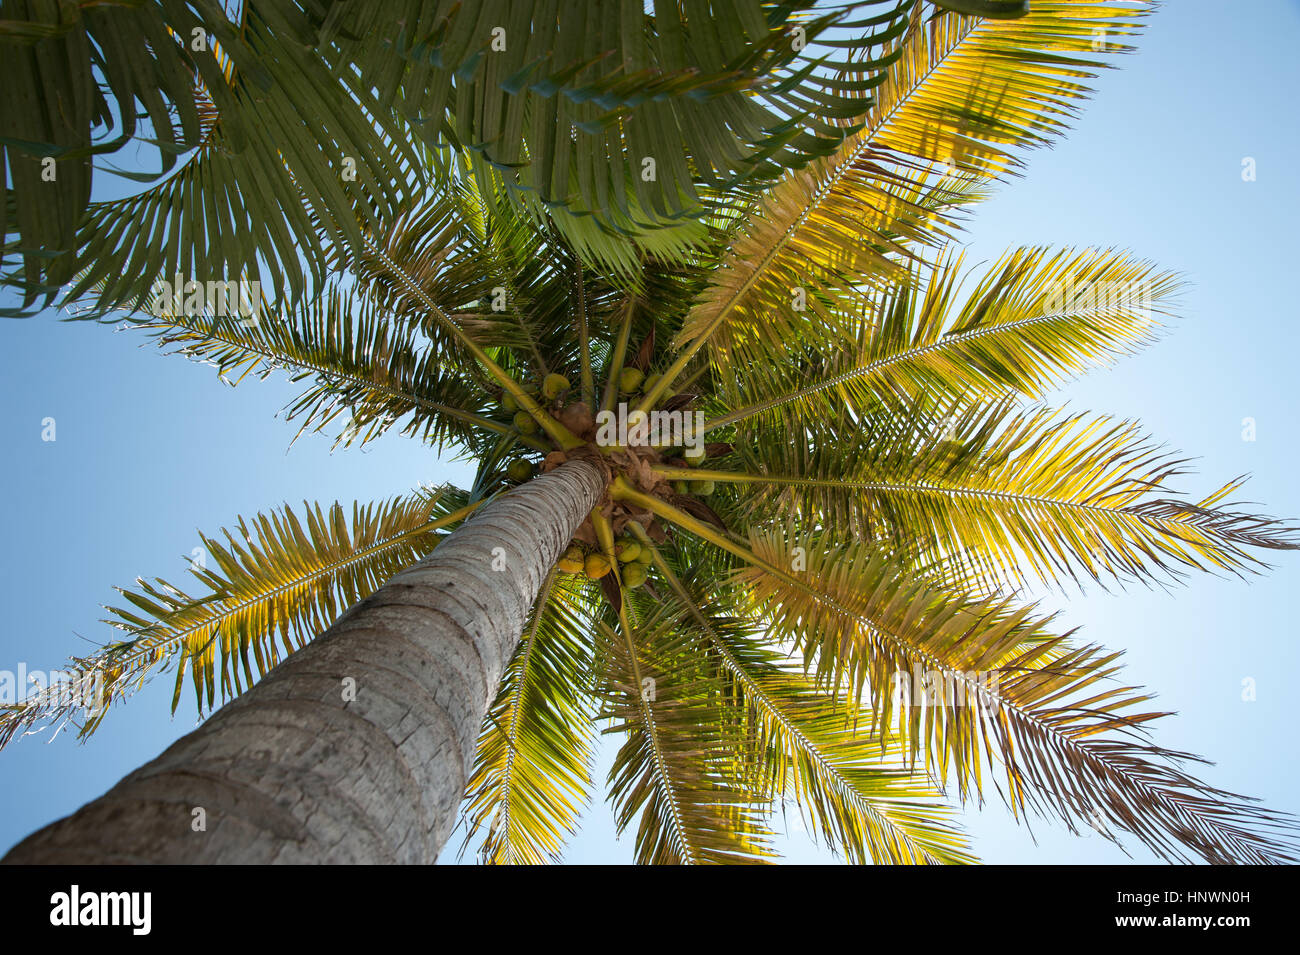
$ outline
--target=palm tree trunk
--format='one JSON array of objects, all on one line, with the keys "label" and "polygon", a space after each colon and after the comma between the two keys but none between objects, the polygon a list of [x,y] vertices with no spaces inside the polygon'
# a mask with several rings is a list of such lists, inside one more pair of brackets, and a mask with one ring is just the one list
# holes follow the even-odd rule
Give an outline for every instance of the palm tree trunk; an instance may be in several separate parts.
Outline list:
[{"label": "palm tree trunk", "polygon": [[7,863],[433,863],[451,831],[486,711],[548,570],[604,492],[604,477],[595,465],[573,460],[487,505],[424,560],[396,575],[371,596],[355,605],[321,636],[279,664],[259,683],[99,798],[23,840],[3,859]]}]

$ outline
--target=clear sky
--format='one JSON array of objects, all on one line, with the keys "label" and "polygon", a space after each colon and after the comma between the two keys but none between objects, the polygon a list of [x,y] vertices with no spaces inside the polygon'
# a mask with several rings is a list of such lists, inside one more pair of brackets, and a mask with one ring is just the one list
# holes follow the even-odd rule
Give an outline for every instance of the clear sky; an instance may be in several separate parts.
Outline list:
[{"label": "clear sky", "polygon": [[[1294,96],[1300,85],[1300,4],[1293,0],[1250,0],[1228,7],[1210,0],[1171,0],[1154,19],[1139,52],[1096,82],[1099,92],[1064,143],[1032,154],[1026,174],[979,208],[967,231],[969,263],[987,262],[1008,246],[1026,244],[1121,247],[1183,273],[1190,282],[1180,317],[1161,343],[1060,393],[1075,408],[1140,418],[1156,439],[1197,458],[1198,471],[1178,489],[1198,493],[1246,471],[1255,475],[1240,496],[1281,517],[1300,517],[1294,364],[1300,339],[1295,326],[1296,223],[1300,222],[1300,140]],[[138,335],[44,316],[0,323],[0,446],[4,447],[5,557],[0,586],[10,613],[0,633],[0,670],[48,669],[110,637],[99,607],[138,575],[180,581],[198,534],[281,504],[381,499],[424,482],[469,482],[469,470],[393,433],[366,449],[330,454],[328,438],[308,435],[287,450],[295,428],[274,415],[298,390],[283,380],[226,387],[209,369],[141,347]],[[1160,727],[1159,743],[1214,760],[1201,774],[1209,782],[1300,813],[1292,675],[1300,675],[1294,607],[1300,557],[1286,554],[1270,574],[1245,581],[1201,575],[1179,589],[1044,597],[1089,639],[1127,650],[1127,679],[1158,691],[1160,708],[1178,712]],[[163,675],[113,714],[85,746],[68,736],[22,739],[0,753],[0,850],[100,793],[196,724],[191,694],[169,718],[170,678]],[[1018,828],[996,802],[966,817],[976,850],[988,863],[1121,864],[1127,857],[1093,833],[1079,838],[1044,820]],[[611,813],[598,795],[567,858],[575,862],[629,862],[633,833],[615,842]],[[783,845],[794,862],[829,858],[795,831]],[[56,441],[42,441],[42,418],[56,419]],[[1244,418],[1255,419],[1256,440],[1242,440]],[[1246,157],[1255,160],[1255,181],[1241,178]],[[1256,700],[1242,700],[1246,679],[1255,681]]]}]

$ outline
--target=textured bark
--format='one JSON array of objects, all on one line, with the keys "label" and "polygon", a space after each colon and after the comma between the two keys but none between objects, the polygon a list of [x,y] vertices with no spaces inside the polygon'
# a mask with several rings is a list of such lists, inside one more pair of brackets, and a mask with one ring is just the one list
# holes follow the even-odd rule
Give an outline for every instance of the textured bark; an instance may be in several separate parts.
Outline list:
[{"label": "textured bark", "polygon": [[[4,863],[433,863],[453,827],[482,721],[545,576],[577,527],[603,495],[603,475],[589,462],[571,462],[491,502],[448,538],[428,558],[394,576],[374,594],[357,604],[317,639],[282,662],[254,687],[99,798],[23,840],[4,859]],[[206,815],[206,831],[195,831],[196,808]],[[355,680],[355,700],[345,700],[348,679]]]}]

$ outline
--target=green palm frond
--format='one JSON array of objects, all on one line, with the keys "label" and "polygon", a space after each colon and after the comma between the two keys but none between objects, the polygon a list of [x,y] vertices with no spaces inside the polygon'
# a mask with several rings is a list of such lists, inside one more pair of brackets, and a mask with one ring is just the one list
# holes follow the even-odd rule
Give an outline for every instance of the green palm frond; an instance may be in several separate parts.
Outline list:
[{"label": "green palm frond", "polygon": [[250,376],[265,379],[278,371],[288,374],[292,381],[311,380],[313,384],[287,408],[287,419],[302,418],[299,432],[319,431],[346,413],[347,423],[335,444],[367,443],[404,418],[403,431],[441,448],[448,444],[477,446],[485,432],[506,433],[509,427],[490,417],[497,409],[485,407],[481,390],[433,347],[415,324],[390,321],[380,307],[357,291],[354,285],[334,284],[311,301],[276,315],[264,300],[249,319],[207,311],[190,314],[161,312],[159,318],[131,319],[129,326],[146,332],[159,347],[214,367],[223,381],[236,385]]},{"label": "green palm frond", "polygon": [[577,831],[580,814],[589,797],[595,737],[590,689],[593,648],[590,637],[589,607],[584,604],[581,585],[568,576],[553,573],[539,595],[537,606],[505,675],[478,742],[474,769],[469,778],[463,815],[467,829],[462,852],[482,828],[488,829],[477,851],[480,861],[496,864],[538,864],[560,861],[565,840]]},{"label": "green palm frond", "polygon": [[[516,291],[517,275],[537,266],[534,256],[548,249],[544,238],[522,230],[517,219],[498,218],[505,210],[478,195],[470,185],[455,182],[437,190],[370,237],[370,247],[357,263],[357,279],[365,294],[389,314],[419,325],[439,349],[456,349],[459,336],[467,336],[510,366],[535,361],[539,345],[538,316],[523,317],[529,302]],[[561,285],[560,279],[546,276]]]},{"label": "green palm frond", "polygon": [[[222,60],[253,68],[248,48],[215,0],[161,0],[145,4],[110,4],[81,0],[71,3],[6,2],[0,15],[0,87],[6,91],[6,106],[0,113],[0,230],[6,267],[11,251],[21,258],[21,274],[5,277],[24,286],[24,306],[31,306],[40,290],[54,290],[74,274],[73,254],[77,230],[91,197],[95,158],[117,152],[138,136],[143,125],[158,148],[159,171],[142,177],[159,177],[173,166],[177,154],[195,146],[203,136],[206,121],[195,99],[195,79],[215,90],[219,109],[230,109]],[[196,30],[204,39],[202,51],[194,48]]]},{"label": "green palm frond", "polygon": [[[876,61],[851,63],[821,50],[815,59],[790,40],[792,31],[813,42],[845,13],[810,15],[812,0],[780,4],[742,0],[724,9],[663,4],[649,17],[640,3],[607,3],[589,30],[561,29],[553,0],[484,0],[470,9],[450,0],[379,5],[242,2],[236,23],[212,0],[191,4],[167,0],[120,9],[95,3],[65,4],[54,19],[23,3],[5,17],[5,76],[27,107],[7,113],[3,134],[16,178],[1,204],[7,240],[11,207],[23,241],[27,304],[88,267],[91,274],[76,296],[105,279],[104,307],[140,302],[154,282],[178,271],[202,280],[235,277],[260,281],[276,302],[314,290],[337,261],[361,252],[360,226],[391,215],[417,192],[422,166],[415,147],[464,149],[481,184],[508,189],[514,202],[540,219],[554,209],[555,223],[588,262],[630,269],[639,255],[678,251],[699,238],[700,187],[767,181],[836,147],[844,135],[839,123],[865,112]],[[90,156],[136,139],[136,103],[145,106],[166,171],[179,153],[194,151],[179,173],[131,198],[90,204]],[[884,11],[862,21],[864,46],[883,42],[903,28],[910,0],[859,0]],[[39,63],[67,62],[53,97]],[[57,156],[63,172],[50,188],[38,159]],[[56,217],[38,216],[33,198],[58,196]],[[101,72],[116,109],[94,86]],[[122,135],[102,141],[119,117]],[[60,252],[54,273],[40,263]],[[56,114],[41,102],[65,104]]]},{"label": "green palm frond", "polygon": [[[472,319],[461,322],[482,345],[511,349],[525,361],[529,373],[540,378],[550,371],[571,372],[578,366],[570,304],[573,292],[572,275],[556,268],[555,263],[571,254],[553,230],[539,229],[532,219],[512,208],[502,195],[483,196],[470,182],[459,194],[460,215],[469,225],[460,254],[473,257],[475,271],[482,275],[478,308]],[[588,310],[597,308],[613,294],[612,289],[602,289],[589,276],[583,286]]]},{"label": "green palm frond", "polygon": [[627,632],[598,623],[604,642],[605,707],[599,715],[613,721],[606,733],[622,733],[625,738],[610,769],[609,790],[620,833],[639,817],[635,855],[642,864],[763,863],[774,855],[768,844],[772,833],[764,823],[766,799],[747,780],[748,761],[737,755],[748,744],[722,714],[721,686],[713,669],[690,651],[691,635],[679,629],[679,614],[664,606]]},{"label": "green palm frond", "polygon": [[[531,198],[557,211],[557,226],[567,234],[571,225],[592,219],[608,236],[654,237],[650,227],[670,226],[699,211],[699,184],[719,187],[775,175],[836,147],[843,135],[836,122],[865,112],[870,80],[836,75],[851,63],[828,48],[817,60],[791,39],[794,27],[812,44],[834,23],[859,31],[863,48],[883,43],[906,24],[907,1],[879,0],[844,5],[876,8],[868,19],[850,22],[842,10],[818,16],[809,0],[777,4],[745,0],[721,6],[655,3],[652,15],[643,3],[606,3],[586,17],[584,29],[572,30],[552,3],[483,0],[470,11],[452,2],[411,2],[396,8],[352,8],[343,19],[343,30],[359,39],[340,53],[361,67],[387,98],[398,101],[414,132],[434,147],[445,138],[470,150],[479,182],[504,184],[522,203]],[[879,67],[869,62],[853,64],[861,74]],[[655,160],[649,175],[643,159]]]},{"label": "green palm frond", "polygon": [[362,251],[362,227],[394,216],[418,192],[422,166],[399,125],[374,97],[369,84],[353,70],[335,70],[325,58],[330,36],[317,8],[289,3],[248,2],[241,5],[237,36],[255,70],[242,70],[240,60],[231,61],[218,86],[205,83],[194,95],[205,122],[201,141],[178,172],[135,195],[91,204],[75,238],[77,280],[66,294],[73,300],[98,287],[99,307],[139,306],[150,298],[157,282],[231,280],[254,282],[277,307],[320,288],[329,273]]},{"label": "green palm frond", "polygon": [[242,692],[285,656],[328,627],[344,609],[369,595],[391,576],[433,550],[443,529],[456,525],[473,510],[459,490],[425,490],[370,506],[354,505],[350,524],[342,506],[306,505],[302,519],[288,508],[223,531],[225,542],[201,534],[202,550],[190,563],[189,572],[204,591],[193,595],[162,579],[137,579],[137,590],[118,589],[130,608],[107,608],[113,616],[105,621],[128,635],[92,656],[72,660],[69,667],[95,696],[83,701],[56,687],[0,711],[0,746],[21,731],[74,718],[80,702],[86,711],[80,735],[88,735],[100,726],[111,704],[125,699],[156,671],[176,664],[175,708],[188,673],[200,711],[215,704],[218,683],[223,700]]},{"label": "green palm frond", "polygon": [[[1238,860],[1256,864],[1295,861],[1296,821],[1194,779],[1181,768],[1192,757],[1157,747],[1147,739],[1147,724],[1165,714],[1136,710],[1151,696],[1113,682],[1118,655],[1094,646],[1068,647],[1067,636],[1052,638],[1043,620],[1003,599],[980,600],[947,593],[904,572],[872,544],[845,544],[823,533],[750,532],[753,552],[767,566],[741,570],[738,577],[751,588],[751,609],[779,636],[801,648],[822,682],[869,694],[878,733],[898,733],[939,784],[954,781],[963,800],[984,790],[984,777],[1002,767],[1001,780],[994,783],[1014,812],[1030,810],[1059,817],[1073,832],[1080,822],[1130,833],[1161,857],[1173,862]],[[910,690],[897,705],[892,696],[900,682]],[[800,554],[800,570],[787,573],[792,553]]]}]

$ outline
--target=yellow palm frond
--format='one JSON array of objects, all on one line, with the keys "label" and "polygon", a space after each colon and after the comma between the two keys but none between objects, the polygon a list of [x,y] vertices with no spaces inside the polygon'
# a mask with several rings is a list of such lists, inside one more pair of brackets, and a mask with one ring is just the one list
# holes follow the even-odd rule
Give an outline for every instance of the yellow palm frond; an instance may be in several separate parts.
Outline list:
[{"label": "yellow palm frond", "polygon": [[[1044,620],[1004,599],[980,600],[949,593],[900,569],[881,549],[871,544],[845,544],[825,533],[751,532],[751,549],[764,566],[743,567],[737,578],[749,588],[748,606],[774,633],[800,648],[823,682],[869,693],[877,733],[898,734],[941,786],[952,780],[963,800],[986,789],[985,776],[1002,768],[994,784],[1015,813],[1027,809],[1057,817],[1074,831],[1080,822],[1132,833],[1163,858],[1174,862],[1237,860],[1256,864],[1295,861],[1296,821],[1190,777],[1180,766],[1186,756],[1149,743],[1146,725],[1165,714],[1135,709],[1151,698],[1140,690],[1113,683],[1118,655],[1093,646],[1069,647],[1067,636],[1052,638]],[[896,703],[893,690],[901,682],[909,691]],[[786,572],[793,554],[799,554],[798,570]]]},{"label": "yellow palm frond", "polygon": [[1039,247],[1011,249],[980,275],[968,293],[962,287],[961,256],[934,270],[922,290],[904,282],[872,296],[865,313],[877,319],[862,324],[855,347],[830,355],[810,371],[798,363],[750,363],[748,375],[733,388],[736,405],[706,423],[711,430],[789,407],[792,417],[775,418],[788,428],[796,418],[833,422],[846,407],[858,418],[870,414],[889,398],[911,399],[927,391],[1001,395],[1010,389],[1037,398],[1069,377],[1108,364],[1153,340],[1180,284],[1176,276],[1119,252],[1108,250],[1051,250]]},{"label": "yellow palm frond", "polygon": [[[1129,52],[1123,40],[1139,31],[1149,5],[1123,6],[1068,1],[1035,5],[1028,15],[1012,20],[990,19],[949,12],[934,17],[928,3],[914,5],[911,26],[897,43],[896,56],[876,88],[865,125],[830,158],[788,177],[740,230],[737,247],[721,265],[719,280],[686,320],[675,342],[689,353],[715,338],[725,344],[728,321],[764,322],[772,312],[788,311],[790,298],[806,287],[808,299],[847,289],[899,270],[906,244],[933,242],[945,234],[944,212],[957,197],[942,198],[949,172],[962,174],[963,190],[978,192],[978,182],[1002,175],[1017,166],[1016,149],[1044,144],[1063,131],[1074,110],[1090,91],[1083,83],[1107,62],[1096,54]],[[810,308],[807,320],[830,321]],[[778,343],[778,331],[763,340]]]},{"label": "yellow palm frond", "polygon": [[1155,582],[1180,578],[1187,569],[1236,572],[1265,566],[1251,550],[1293,548],[1294,531],[1283,522],[1238,510],[1224,500],[1243,483],[1235,479],[1201,499],[1177,496],[1170,483],[1185,473],[1184,462],[1156,447],[1136,423],[1042,408],[1017,412],[1011,403],[966,400],[929,406],[913,404],[895,416],[881,414],[860,423],[859,440],[849,443],[817,435],[808,447],[757,440],[738,449],[738,470],[658,468],[663,477],[746,485],[745,512],[756,523],[785,514],[852,528],[862,536],[882,538],[914,558],[949,564],[985,586],[1019,588],[1035,580],[1049,584],[1115,581]]},{"label": "yellow palm frond", "polygon": [[162,579],[137,580],[138,590],[118,589],[132,608],[106,608],[113,616],[105,621],[127,635],[94,655],[73,659],[68,668],[82,683],[75,692],[56,686],[0,709],[0,746],[18,733],[43,726],[64,724],[84,710],[83,737],[99,727],[112,704],[126,698],[154,673],[175,664],[174,709],[188,674],[200,711],[215,704],[218,684],[223,701],[241,693],[288,654],[325,629],[345,610],[435,547],[442,529],[456,525],[473,510],[461,491],[447,488],[421,491],[374,505],[354,505],[350,524],[342,506],[306,505],[303,519],[287,508],[223,531],[225,542],[201,534],[202,547],[190,560],[189,572],[206,592],[194,596]]},{"label": "yellow palm frond", "polygon": [[742,711],[755,745],[746,748],[759,763],[754,784],[770,786],[773,795],[790,796],[832,847],[854,863],[899,864],[963,864],[975,861],[966,840],[926,776],[905,766],[895,741],[869,738],[859,727],[870,723],[869,715],[820,689],[766,645],[766,635],[748,622],[716,613],[716,593],[707,595],[697,589],[702,578],[716,589],[720,575],[694,573],[689,583],[679,579],[672,566],[681,551],[666,556],[643,531],[639,535],[679,606],[679,625],[698,632],[697,651],[717,659],[718,670],[730,684],[723,698]]},{"label": "yellow palm frond", "polygon": [[589,612],[571,578],[553,573],[543,589],[528,627],[504,677],[478,742],[475,765],[469,779],[463,815],[467,829],[463,850],[483,828],[488,829],[477,851],[480,861],[495,864],[540,864],[560,861],[565,842],[577,829],[590,787],[594,736],[593,709],[589,692],[592,666],[588,616]]},{"label": "yellow palm frond", "polygon": [[1033,2],[1027,15],[1009,20],[953,13],[930,17],[924,3],[913,8],[912,27],[901,46],[901,54],[876,90],[864,130],[856,137],[862,149],[886,150],[904,161],[923,161],[950,165],[986,177],[997,177],[1020,165],[1016,149],[1044,145],[1067,129],[1069,121],[1091,91],[1085,83],[1108,64],[1105,55],[1133,52],[1125,41],[1139,33],[1153,5],[1145,2],[1124,6],[1080,0]]}]

